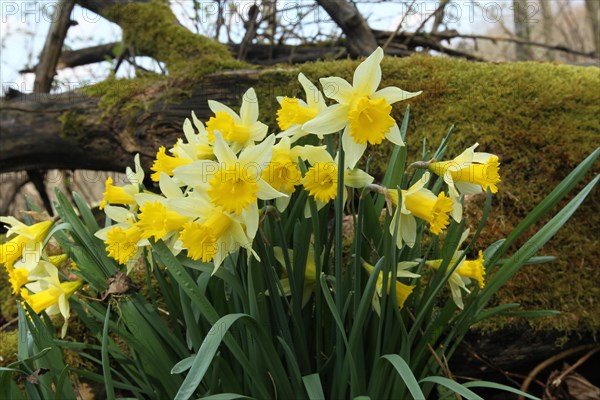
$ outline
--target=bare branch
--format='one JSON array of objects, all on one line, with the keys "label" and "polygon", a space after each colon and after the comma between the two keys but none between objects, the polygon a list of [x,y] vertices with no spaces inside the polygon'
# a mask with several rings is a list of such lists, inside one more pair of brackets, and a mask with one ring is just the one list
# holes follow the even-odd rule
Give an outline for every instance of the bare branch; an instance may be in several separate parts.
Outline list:
[{"label": "bare branch", "polygon": [[53,80],[56,73],[57,64],[67,32],[71,24],[70,15],[74,5],[74,0],[61,0],[56,7],[55,12],[44,47],[40,56],[40,60],[35,70],[36,75],[35,78],[34,87],[37,92],[48,93],[51,89]]}]

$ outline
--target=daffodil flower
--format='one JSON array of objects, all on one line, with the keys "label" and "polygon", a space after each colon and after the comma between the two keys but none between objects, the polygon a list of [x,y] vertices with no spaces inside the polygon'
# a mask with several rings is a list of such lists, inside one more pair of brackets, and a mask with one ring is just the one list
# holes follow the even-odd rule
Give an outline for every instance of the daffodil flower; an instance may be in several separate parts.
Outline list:
[{"label": "daffodil flower", "polygon": [[139,153],[134,156],[135,171],[128,167],[126,169],[126,176],[129,183],[123,186],[115,186],[112,177],[108,177],[105,183],[105,191],[103,194],[103,199],[100,204],[99,209],[102,211],[107,204],[118,205],[127,205],[135,207],[135,201],[133,196],[140,191],[140,186],[143,182],[144,178],[144,173],[140,163]]},{"label": "daffodil flower", "polygon": [[215,133],[214,151],[217,161],[207,160],[201,160],[185,166],[180,167],[175,170],[175,177],[188,186],[194,187],[199,191],[206,191],[210,200],[215,206],[220,207],[226,212],[240,215],[247,225],[247,232],[253,239],[258,227],[258,199],[268,200],[287,195],[276,190],[265,181],[262,177],[263,168],[267,166],[271,159],[275,138],[271,135],[258,145],[245,147],[237,157],[234,152],[225,141],[219,132]]},{"label": "daffodil flower", "polygon": [[278,127],[283,130],[278,134],[276,138],[289,137],[292,143],[309,134],[309,133],[302,128],[303,124],[315,118],[319,113],[327,108],[322,93],[300,72],[298,78],[305,92],[306,101],[297,98],[281,97],[276,97],[281,107],[277,113],[277,117]]},{"label": "daffodil flower", "polygon": [[283,137],[272,149],[272,157],[267,167],[262,170],[262,179],[276,190],[287,195],[286,197],[277,197],[275,200],[276,206],[279,211],[283,211],[289,203],[291,194],[295,191],[296,186],[300,185],[302,181],[302,175],[298,164],[298,160],[304,153],[304,148],[300,146],[291,147],[291,140],[287,137]]},{"label": "daffodil flower", "polygon": [[4,265],[7,270],[12,269],[16,261],[25,256],[29,258],[35,263],[39,261],[42,251],[42,244],[53,223],[51,220],[43,221],[30,226],[23,223],[12,217],[0,217],[0,222],[11,226],[6,233],[6,237],[15,236],[5,243],[0,244],[0,263]]},{"label": "daffodil flower", "polygon": [[[467,260],[463,255],[464,251],[456,250],[447,268],[451,268],[460,257],[462,260],[456,269],[449,276],[448,281],[451,291],[453,302],[461,309],[465,308],[462,297],[462,290],[470,294],[470,290],[465,285],[470,284],[472,279],[477,283],[480,288],[483,288],[485,284],[485,269],[483,252],[479,251],[477,260]],[[426,264],[435,269],[439,269],[443,261],[442,259],[437,260],[428,260]],[[468,228],[463,234],[456,249],[461,247],[462,243],[465,241],[469,234]]]},{"label": "daffodil flower", "polygon": [[[203,124],[196,116],[194,112],[192,113],[193,126],[191,121],[187,118],[185,120],[183,126],[183,131],[186,139],[186,143],[182,139],[178,139],[171,152],[177,157],[181,159],[188,159],[192,161],[207,159],[211,159],[213,156],[213,151],[212,146],[209,141],[208,132]],[[197,134],[195,130],[199,131]]]},{"label": "daffodil flower", "polygon": [[431,163],[428,168],[437,175],[441,176],[451,189],[456,189],[462,194],[477,194],[489,188],[493,194],[498,192],[497,184],[500,183],[499,168],[499,161],[497,156],[492,154],[474,151],[479,143],[475,143],[456,158],[450,161]]},{"label": "daffodil flower", "polygon": [[83,285],[81,280],[74,281],[60,282],[57,268],[49,263],[46,277],[38,279],[37,281],[29,283],[21,291],[21,296],[26,303],[38,314],[45,310],[48,315],[55,315],[60,313],[63,317],[65,321],[61,331],[61,337],[65,336],[70,312],[70,308],[68,299]]},{"label": "daffodil flower", "polygon": [[188,217],[181,215],[173,209],[171,205],[175,200],[185,198],[177,182],[163,172],[160,177],[159,185],[161,192],[164,196],[152,193],[140,193],[134,196],[139,208],[137,225],[142,231],[141,237],[145,239],[153,237],[155,241],[162,239],[166,240],[172,235],[180,232],[184,224],[192,219]]},{"label": "daffodil flower", "polygon": [[211,100],[208,101],[209,108],[215,113],[215,116],[211,117],[206,125],[210,142],[215,141],[215,132],[220,132],[224,139],[230,143],[235,153],[238,153],[240,150],[263,140],[267,134],[268,126],[258,120],[259,114],[258,100],[254,89],[250,88],[244,93],[239,115],[230,108],[221,103]]},{"label": "daffodil flower", "polygon": [[179,236],[181,249],[186,249],[190,258],[207,262],[213,261],[215,267],[213,273],[217,271],[223,261],[228,255],[236,252],[242,247],[248,250],[248,257],[253,256],[259,259],[252,249],[252,239],[244,229],[245,221],[238,215],[225,211],[222,207],[213,205],[205,192],[195,192],[190,196],[173,201],[173,208],[180,214],[194,219],[184,224]]},{"label": "daffodil flower", "polygon": [[105,242],[108,255],[119,263],[127,265],[127,273],[129,273],[140,256],[142,248],[149,245],[148,240],[142,237],[143,231],[136,222],[135,215],[130,211],[122,207],[112,206],[105,206],[104,211],[109,218],[117,223],[99,230],[94,235]]},{"label": "daffodil flower", "polygon": [[401,205],[397,190],[388,190],[388,194],[394,205],[396,210],[389,227],[391,236],[396,235],[397,239],[396,244],[399,249],[405,242],[409,247],[413,247],[416,240],[417,227],[415,217],[417,217],[429,223],[430,231],[438,236],[449,224],[449,215],[453,209],[453,200],[449,198],[442,192],[437,196],[428,189],[424,187],[429,180],[430,175],[427,171],[421,178],[407,190],[402,190],[401,195]]},{"label": "daffodil flower", "polygon": [[352,85],[342,78],[336,77],[329,77],[320,79],[325,95],[339,103],[325,109],[315,118],[307,122],[302,126],[305,131],[321,135],[329,134],[343,129],[342,143],[349,168],[353,168],[361,157],[366,148],[367,144],[379,144],[386,139],[397,145],[404,145],[399,128],[395,121],[391,116],[392,104],[418,95],[422,92],[410,93],[395,87],[388,87],[377,90],[381,80],[381,70],[380,63],[384,55],[383,49],[378,48],[364,61],[359,65],[355,71]]},{"label": "daffodil flower", "polygon": [[36,259],[23,258],[19,260],[14,264],[14,268],[8,268],[7,270],[13,294],[18,294],[24,285],[32,281],[47,277],[47,271],[53,268],[56,269],[69,257],[65,254],[53,256],[48,257],[48,262],[44,259],[34,260]]},{"label": "daffodil flower", "polygon": [[[405,302],[412,292],[415,287],[414,285],[406,285],[394,279],[396,286],[396,298],[398,307],[402,308]],[[375,312],[380,316],[381,310],[380,301],[383,291],[383,271],[380,271],[377,279],[375,292],[372,301],[372,305]],[[418,278],[421,276],[406,270],[420,264],[417,262],[401,262],[397,264],[397,273],[396,278]],[[374,271],[374,267],[366,262],[363,262],[362,267],[371,275]],[[387,292],[389,295],[390,291],[392,278],[389,272],[388,279],[388,285]]]},{"label": "daffodil flower", "polygon": [[[313,164],[306,173],[302,181],[304,187],[315,200],[317,205],[317,209],[321,209],[326,204],[337,197],[338,177],[338,156],[334,160],[326,150],[324,146],[319,147],[309,146],[305,146],[303,151],[301,157]],[[362,188],[373,182],[374,178],[365,172],[357,168],[351,169],[346,166],[344,173],[344,185],[353,188]],[[310,210],[307,203],[305,210],[305,216],[310,216]],[[344,203],[347,199],[347,192],[344,190]]]},{"label": "daffodil flower", "polygon": [[[308,302],[317,285],[316,269],[314,247],[315,246],[309,245],[307,255],[304,277],[304,281],[302,299],[302,307],[304,307]],[[280,281],[283,292],[282,296],[291,296],[291,288],[288,276],[284,277]],[[277,261],[283,266],[285,266],[285,260],[283,250],[278,247],[273,247],[274,255]],[[289,259],[292,264],[292,268],[294,268],[293,261],[293,250],[288,250]]]},{"label": "daffodil flower", "polygon": [[155,172],[151,175],[151,179],[155,182],[158,182],[160,178],[160,173],[165,173],[169,176],[173,176],[173,171],[178,167],[189,164],[193,161],[188,158],[184,158],[177,156],[179,155],[171,156],[166,154],[166,150],[164,146],[160,146],[156,156],[156,159],[150,169]]}]

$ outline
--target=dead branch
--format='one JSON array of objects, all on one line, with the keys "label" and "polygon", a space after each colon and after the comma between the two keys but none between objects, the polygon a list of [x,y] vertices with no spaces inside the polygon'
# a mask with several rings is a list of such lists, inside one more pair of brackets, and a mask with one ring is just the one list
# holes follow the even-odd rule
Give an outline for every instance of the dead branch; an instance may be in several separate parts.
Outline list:
[{"label": "dead branch", "polygon": [[46,93],[50,91],[56,72],[57,64],[67,32],[71,24],[70,15],[74,5],[74,0],[61,0],[57,5],[55,12],[58,14],[54,16],[44,47],[40,56],[40,60],[35,70],[35,78],[34,87],[36,91]]}]

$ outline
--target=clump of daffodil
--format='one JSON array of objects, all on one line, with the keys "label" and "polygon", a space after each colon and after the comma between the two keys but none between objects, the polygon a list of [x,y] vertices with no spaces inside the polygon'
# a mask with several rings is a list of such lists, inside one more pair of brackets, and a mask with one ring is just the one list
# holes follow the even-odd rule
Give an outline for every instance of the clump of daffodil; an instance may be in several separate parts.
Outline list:
[{"label": "clump of daffodil", "polygon": [[342,78],[336,77],[320,78],[323,87],[323,91],[326,96],[338,102],[324,110],[316,117],[302,125],[305,131],[321,135],[333,133],[344,129],[342,143],[346,156],[348,167],[353,168],[361,157],[366,148],[367,144],[379,144],[386,139],[397,145],[404,145],[399,128],[395,121],[391,116],[392,104],[416,96],[422,92],[413,93],[407,92],[396,87],[388,87],[377,90],[381,80],[381,70],[380,63],[384,55],[383,49],[378,48],[364,61],[359,65],[355,71],[352,85]]},{"label": "clump of daffodil", "polygon": [[303,124],[315,118],[319,113],[327,108],[322,93],[300,72],[298,79],[302,86],[305,92],[306,101],[292,97],[276,97],[280,105],[280,109],[277,112],[277,120],[279,128],[282,130],[276,137],[289,137],[292,143],[303,137],[310,133],[302,129]]},{"label": "clump of daffodil", "polygon": [[[466,285],[471,283],[471,279],[475,281],[481,289],[485,286],[485,276],[486,272],[484,264],[485,260],[482,251],[479,251],[477,260],[467,260],[463,251],[457,250],[454,254],[447,268],[452,268],[456,261],[460,258],[461,260],[457,268],[449,276],[448,281],[454,303],[462,310],[464,307],[461,290],[470,293]],[[443,260],[428,260],[425,264],[437,270],[442,264]],[[463,234],[460,240],[457,248],[459,249],[468,236],[469,230],[467,229]]]},{"label": "clump of daffodil", "polygon": [[140,192],[140,185],[142,185],[144,178],[144,173],[140,163],[139,154],[136,154],[134,159],[135,167],[135,172],[128,166],[126,170],[126,176],[129,182],[129,183],[123,186],[115,186],[112,177],[108,177],[105,183],[105,191],[103,194],[103,198],[99,207],[102,211],[107,204],[118,205],[125,205],[134,206],[135,204],[134,195]]},{"label": "clump of daffodil", "polygon": [[[393,279],[395,283],[396,300],[399,308],[403,307],[405,302],[415,288],[415,285],[407,285],[392,278],[391,273],[389,273],[388,278],[387,293],[390,294],[391,282]],[[377,279],[375,291],[372,301],[372,305],[375,312],[380,315],[381,311],[380,298],[382,297],[383,289],[383,271],[380,271]],[[418,278],[421,276],[406,270],[420,264],[417,262],[401,262],[397,264],[397,271],[396,278]],[[374,267],[366,262],[362,262],[362,267],[371,275],[374,271]]]},{"label": "clump of daffodil", "polygon": [[[324,146],[317,147],[313,146],[305,146],[301,157],[313,165],[308,169],[302,181],[306,191],[308,191],[310,196],[313,196],[317,204],[317,208],[320,209],[326,204],[337,197],[338,179],[338,156],[334,160]],[[344,172],[344,185],[353,188],[362,188],[372,183],[374,178],[362,170],[355,168],[350,168],[346,165]],[[347,193],[344,189],[344,203],[347,198]],[[307,206],[305,214],[309,211],[307,203]]]},{"label": "clump of daffodil", "polygon": [[46,269],[46,275],[38,279],[34,282],[27,283],[25,288],[21,289],[21,296],[26,303],[38,314],[44,311],[49,315],[61,314],[65,320],[61,332],[61,337],[65,336],[70,312],[69,299],[82,285],[82,280],[61,282],[58,273],[58,269],[49,262],[43,265]]},{"label": "clump of daffodil", "polygon": [[53,224],[52,220],[43,221],[29,226],[19,221],[13,217],[0,217],[0,222],[10,226],[5,237],[10,238],[7,242],[0,244],[0,264],[3,264],[7,270],[12,269],[16,261],[23,256],[31,257],[36,264],[39,260],[42,252],[42,243]]},{"label": "clump of daffodil", "polygon": [[407,190],[401,190],[401,199],[399,198],[397,190],[388,190],[387,192],[393,204],[397,208],[390,224],[390,235],[397,234],[397,247],[401,248],[403,243],[406,243],[409,247],[413,246],[416,240],[417,229],[415,217],[426,221],[429,225],[430,230],[433,234],[438,235],[447,227],[450,221],[450,214],[453,209],[453,200],[446,196],[444,192],[440,192],[437,196],[428,189],[424,187],[429,180],[431,174],[427,173]]},{"label": "clump of daffodil", "polygon": [[485,191],[489,188],[493,194],[498,192],[497,185],[500,181],[498,156],[492,154],[474,151],[479,143],[475,143],[456,158],[449,161],[430,163],[428,167],[430,171],[442,177],[452,191],[456,189],[461,194],[476,194]]},{"label": "clump of daffodil", "polygon": [[[302,299],[302,307],[304,307],[309,301],[312,294],[317,286],[317,282],[315,258],[314,246],[311,244],[308,248],[304,275],[304,279]],[[287,272],[284,278],[280,279],[281,287],[283,291],[282,296],[291,296],[291,288]],[[286,266],[283,250],[278,247],[273,247],[275,259],[283,266]],[[291,263],[292,263],[291,267],[294,268],[293,260],[294,260],[293,250],[288,250],[288,256]]]},{"label": "clump of daffodil", "polygon": [[212,143],[215,139],[215,132],[219,132],[226,141],[230,143],[235,153],[239,152],[241,149],[254,144],[263,140],[267,134],[268,126],[258,120],[259,114],[258,100],[254,89],[250,88],[244,93],[239,115],[231,109],[223,104],[209,99],[208,103],[209,107],[215,115],[209,119],[206,125],[209,141]]}]

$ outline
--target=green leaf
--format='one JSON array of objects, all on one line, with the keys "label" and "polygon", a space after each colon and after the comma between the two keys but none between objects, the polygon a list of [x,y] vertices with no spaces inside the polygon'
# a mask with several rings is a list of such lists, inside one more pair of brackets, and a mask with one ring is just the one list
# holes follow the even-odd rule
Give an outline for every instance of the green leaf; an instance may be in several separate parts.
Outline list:
[{"label": "green leaf", "polygon": [[226,333],[235,322],[242,318],[247,318],[253,321],[252,317],[245,314],[229,314],[219,319],[214,326],[218,329],[211,331],[205,338],[198,352],[194,357],[190,370],[175,396],[175,400],[189,399],[198,387],[208,369],[211,364],[216,353]]},{"label": "green leaf", "polygon": [[468,400],[485,400],[478,395],[457,382],[447,378],[439,376],[432,376],[424,378],[419,382],[428,382],[433,383],[444,386],[458,394]]},{"label": "green leaf", "polygon": [[396,354],[390,354],[384,355],[379,360],[386,360],[394,367],[401,378],[405,383],[408,389],[415,400],[424,400],[425,397],[414,375],[406,361]]},{"label": "green leaf", "polygon": [[231,393],[222,393],[220,394],[211,395],[204,397],[200,398],[203,400],[224,400],[243,399],[250,399],[252,398],[243,395]]},{"label": "green leaf", "polygon": [[316,374],[307,375],[302,378],[306,391],[310,400],[324,400],[325,398],[320,378],[319,374],[315,373]]},{"label": "green leaf", "polygon": [[103,375],[104,378],[106,395],[109,400],[115,400],[114,386],[112,381],[112,377],[110,371],[110,367],[108,353],[108,340],[109,336],[108,333],[109,329],[110,313],[110,303],[107,307],[104,323],[102,335],[102,348],[101,352]]},{"label": "green leaf", "polygon": [[541,400],[537,397],[533,396],[515,388],[505,385],[492,382],[484,381],[474,381],[463,384],[463,386],[468,388],[473,387],[496,389],[512,393],[534,400]]},{"label": "green leaf", "polygon": [[186,371],[190,369],[196,357],[197,356],[191,356],[187,358],[186,358],[175,364],[171,370],[171,374],[178,374]]}]

